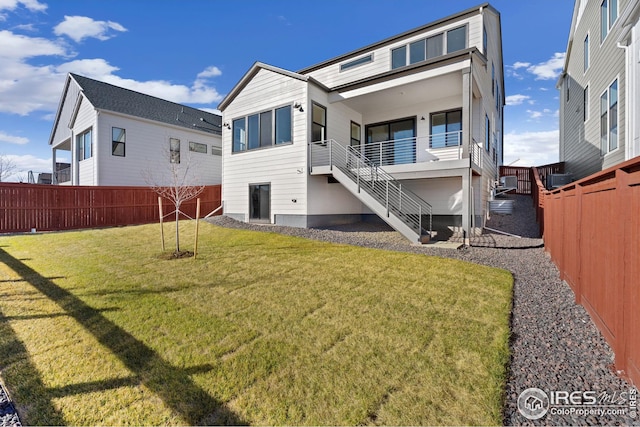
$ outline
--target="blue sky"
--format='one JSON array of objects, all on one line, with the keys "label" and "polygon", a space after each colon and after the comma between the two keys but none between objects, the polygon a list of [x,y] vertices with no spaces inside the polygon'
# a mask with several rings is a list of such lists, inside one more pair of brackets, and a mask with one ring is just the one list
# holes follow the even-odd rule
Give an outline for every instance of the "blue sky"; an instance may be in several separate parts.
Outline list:
[{"label": "blue sky", "polygon": [[[10,180],[26,179],[27,171],[44,172],[51,170],[51,151],[48,140],[67,72],[72,72],[191,106],[212,111],[256,60],[295,71],[480,4],[477,0],[333,0],[313,1],[257,0],[235,1],[199,0],[0,0],[0,152],[16,163],[19,173]],[[551,163],[558,160],[558,94],[555,85],[564,60],[574,0],[497,0],[489,3],[501,13],[506,96],[505,119],[505,163],[526,166]]]}]

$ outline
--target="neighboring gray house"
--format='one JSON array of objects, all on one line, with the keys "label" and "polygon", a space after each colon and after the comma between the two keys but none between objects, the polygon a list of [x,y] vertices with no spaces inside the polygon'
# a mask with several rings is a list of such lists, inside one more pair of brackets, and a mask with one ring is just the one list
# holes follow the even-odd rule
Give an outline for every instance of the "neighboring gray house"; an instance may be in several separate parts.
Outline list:
[{"label": "neighboring gray house", "polygon": [[639,0],[576,0],[573,15],[564,67],[557,86],[560,91],[560,140],[559,153],[560,161],[565,161],[565,171],[575,179],[579,179],[640,155],[640,46],[640,28],[638,24],[640,5]]},{"label": "neighboring gray house", "polygon": [[377,215],[415,243],[424,242],[431,221],[459,227],[469,236],[482,226],[503,154],[503,117],[504,95],[502,45],[500,15],[490,4],[485,3],[295,72],[259,62],[255,63],[219,105],[223,115],[223,176],[222,195],[225,214],[242,221],[270,223],[306,227],[355,222]]},{"label": "neighboring gray house", "polygon": [[[214,185],[221,183],[221,116],[74,74],[69,74],[66,80],[49,141],[53,154],[54,183],[72,185],[117,186],[144,186],[148,185],[143,175],[146,170],[154,170],[159,174],[168,169],[167,162],[184,163],[188,157],[200,180],[199,184]],[[61,151],[70,160],[70,168],[60,171],[56,166]]]}]

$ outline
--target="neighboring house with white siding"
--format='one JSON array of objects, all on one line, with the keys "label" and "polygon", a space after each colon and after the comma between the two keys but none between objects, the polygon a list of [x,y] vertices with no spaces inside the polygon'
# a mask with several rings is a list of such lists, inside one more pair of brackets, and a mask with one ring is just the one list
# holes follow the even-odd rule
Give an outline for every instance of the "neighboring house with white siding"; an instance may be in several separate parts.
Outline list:
[{"label": "neighboring house with white siding", "polygon": [[[49,141],[53,154],[54,183],[68,185],[111,186],[147,186],[145,175],[149,170],[158,179],[170,169],[169,162],[189,162],[190,167],[197,171],[198,184],[216,185],[221,183],[221,116],[74,74],[69,74],[66,80]],[[70,161],[69,169],[59,170],[56,166],[61,155]]]},{"label": "neighboring house with white siding", "polygon": [[576,0],[574,9],[564,67],[557,86],[560,91],[560,134],[559,157],[565,164],[565,171],[575,179],[579,179],[640,155],[640,64],[640,28],[638,24],[640,12],[640,0]]},{"label": "neighboring house with white siding", "polygon": [[225,215],[244,221],[311,227],[362,221],[376,214],[414,242],[424,241],[422,236],[430,231],[430,221],[461,228],[467,235],[481,227],[502,160],[504,89],[500,14],[486,3],[296,72],[256,62],[218,106],[223,114],[222,145],[223,152],[222,193]]}]

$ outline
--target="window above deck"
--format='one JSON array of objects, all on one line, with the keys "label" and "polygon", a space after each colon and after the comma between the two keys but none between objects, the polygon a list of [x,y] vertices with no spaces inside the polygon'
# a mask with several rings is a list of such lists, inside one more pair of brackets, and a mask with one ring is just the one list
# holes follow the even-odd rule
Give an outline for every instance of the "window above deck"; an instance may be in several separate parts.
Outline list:
[{"label": "window above deck", "polygon": [[467,39],[467,24],[459,27],[412,42],[395,48],[391,50],[391,69],[399,68],[435,58],[442,55],[451,53],[466,49],[468,44]]}]

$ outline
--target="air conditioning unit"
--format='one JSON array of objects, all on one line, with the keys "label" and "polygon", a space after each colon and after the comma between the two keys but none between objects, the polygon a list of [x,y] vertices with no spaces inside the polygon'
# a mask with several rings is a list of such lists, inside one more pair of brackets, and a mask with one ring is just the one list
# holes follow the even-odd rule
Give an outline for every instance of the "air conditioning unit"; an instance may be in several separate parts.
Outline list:
[{"label": "air conditioning unit", "polygon": [[546,190],[552,190],[561,187],[570,183],[573,181],[571,174],[548,174],[546,177]]}]

